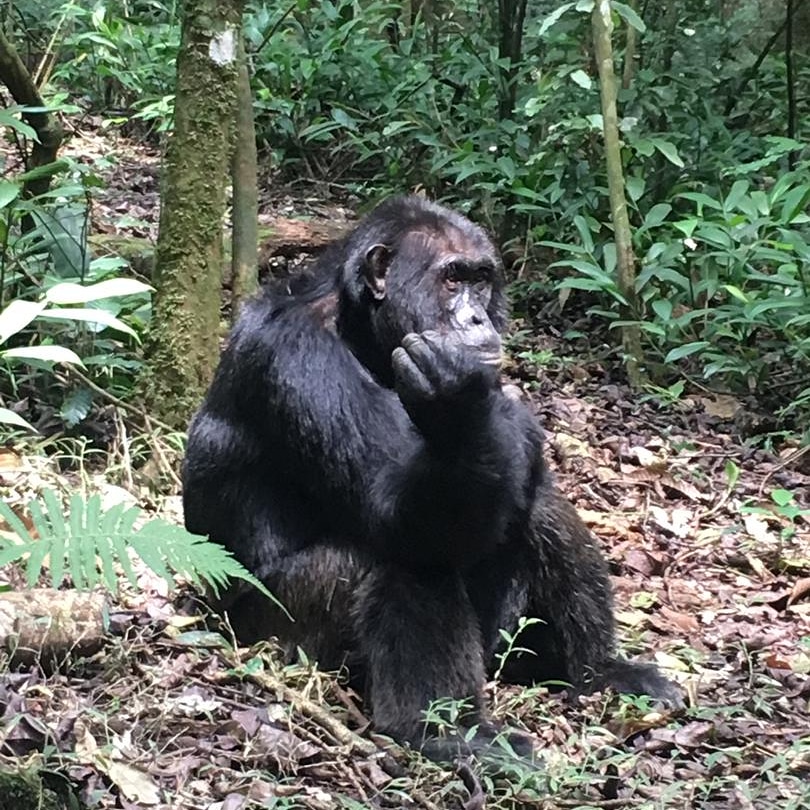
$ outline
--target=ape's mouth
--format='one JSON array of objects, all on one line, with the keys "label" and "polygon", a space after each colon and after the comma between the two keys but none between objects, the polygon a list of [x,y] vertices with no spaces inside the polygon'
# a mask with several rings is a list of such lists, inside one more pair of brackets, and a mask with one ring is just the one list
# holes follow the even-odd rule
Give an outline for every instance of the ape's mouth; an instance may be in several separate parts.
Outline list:
[{"label": "ape's mouth", "polygon": [[485,365],[495,367],[500,367],[503,363],[503,355],[502,351],[499,350],[495,351],[482,351],[480,354],[480,360]]}]

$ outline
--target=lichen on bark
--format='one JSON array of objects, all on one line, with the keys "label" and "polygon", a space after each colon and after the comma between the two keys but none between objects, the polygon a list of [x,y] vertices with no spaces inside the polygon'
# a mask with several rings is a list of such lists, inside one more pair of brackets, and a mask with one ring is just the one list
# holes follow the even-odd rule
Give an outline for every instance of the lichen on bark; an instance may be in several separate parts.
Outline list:
[{"label": "lichen on bark", "polygon": [[238,73],[235,47],[229,60],[227,40],[235,41],[241,23],[242,3],[211,0],[185,0],[183,7],[181,48],[178,55],[174,130],[170,138],[165,157],[161,193],[161,209],[155,271],[155,293],[152,325],[146,348],[147,360],[141,380],[141,394],[150,412],[172,426],[183,428],[209,383],[218,357],[220,292],[223,263],[222,233],[230,168]]}]

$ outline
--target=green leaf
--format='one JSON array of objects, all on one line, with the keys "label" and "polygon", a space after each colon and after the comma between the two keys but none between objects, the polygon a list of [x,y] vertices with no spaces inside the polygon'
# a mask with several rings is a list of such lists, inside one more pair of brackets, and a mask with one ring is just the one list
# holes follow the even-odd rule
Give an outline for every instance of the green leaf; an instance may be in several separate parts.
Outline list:
[{"label": "green leaf", "polygon": [[612,7],[626,23],[642,33],[646,32],[646,27],[644,22],[635,10],[630,6],[624,3],[614,1],[611,4]]},{"label": "green leaf", "polygon": [[72,322],[77,321],[93,323],[104,327],[108,327],[130,335],[137,340],[139,336],[131,327],[105,310],[86,308],[55,308],[42,311],[39,318]]},{"label": "green leaf", "polygon": [[72,351],[62,346],[49,345],[9,349],[0,351],[0,357],[22,360],[24,362],[42,362],[70,363],[84,367],[81,358]]},{"label": "green leaf", "polygon": [[637,176],[631,176],[626,179],[626,186],[627,192],[631,200],[635,203],[641,198],[644,192],[646,183],[643,177]]},{"label": "green leaf", "polygon": [[643,226],[646,229],[659,226],[667,217],[672,210],[672,206],[667,203],[659,203],[651,207],[644,219]]},{"label": "green leaf", "polygon": [[708,341],[696,341],[673,348],[666,356],[664,362],[667,363],[681,359],[696,353],[711,345]]},{"label": "green leaf", "polygon": [[702,209],[704,205],[715,210],[722,210],[722,203],[704,193],[698,192],[684,192],[677,195],[678,197],[691,200],[697,203],[697,210],[698,216],[702,216]]},{"label": "green leaf", "polygon": [[734,182],[729,192],[724,201],[726,211],[729,211],[738,208],[742,199],[748,190],[749,186],[749,181],[741,179]]},{"label": "green leaf", "polygon": [[18,118],[13,114],[12,109],[20,109],[18,108],[12,108],[8,109],[0,109],[0,127],[5,126],[16,131],[24,137],[39,143],[39,137],[34,129],[28,124]]},{"label": "green leaf", "polygon": [[16,179],[19,182],[27,182],[46,177],[50,177],[57,173],[68,169],[69,165],[67,160],[61,159],[51,163],[36,167],[17,176]]},{"label": "green leaf", "polygon": [[786,195],[781,214],[781,219],[784,224],[789,224],[800,214],[807,205],[810,198],[810,186],[806,185],[802,185],[793,189]]},{"label": "green leaf", "polygon": [[114,278],[86,286],[70,282],[59,283],[50,288],[45,295],[45,300],[51,303],[61,305],[68,305],[91,302],[103,299],[134,295],[153,291],[152,287],[135,279],[119,278]]},{"label": "green leaf", "polygon": [[0,314],[0,344],[4,343],[10,337],[20,332],[27,326],[43,311],[46,306],[44,302],[34,302],[17,299],[11,302]]},{"label": "green leaf", "polygon": [[770,493],[773,501],[780,507],[785,507],[792,503],[794,497],[792,493],[783,489],[776,489]]},{"label": "green leaf", "polygon": [[21,186],[18,183],[7,180],[2,180],[0,183],[0,208],[5,208],[18,197],[21,190]]},{"label": "green leaf", "polygon": [[670,321],[673,309],[672,302],[668,299],[657,299],[652,302],[651,306],[653,310],[660,319],[666,323]]},{"label": "green leaf", "polygon": [[579,86],[590,91],[593,83],[591,78],[584,70],[579,69],[570,74],[571,80]]},{"label": "green leaf", "polygon": [[565,13],[576,5],[573,1],[562,5],[557,8],[543,19],[537,34],[538,37],[542,37],[544,33],[556,23],[563,15]]},{"label": "green leaf", "polygon": [[745,294],[744,292],[734,285],[722,285],[725,290],[731,295],[738,300],[745,304],[749,304],[750,300]]},{"label": "green leaf", "polygon": [[74,427],[85,419],[91,409],[93,400],[93,393],[88,387],[79,387],[70,392],[63,402],[60,411],[60,416],[67,427]]},{"label": "green leaf", "polygon": [[52,585],[56,588],[60,587],[63,581],[66,543],[68,533],[61,516],[62,510],[61,505],[56,494],[53,490],[47,490],[42,494],[49,520],[49,525],[53,532],[53,543],[50,550],[50,569]]},{"label": "green leaf", "polygon": [[0,423],[13,425],[19,427],[29,430],[33,432],[37,432],[33,426],[22,417],[12,410],[0,406]]},{"label": "green leaf", "polygon": [[684,164],[678,153],[675,145],[668,141],[657,138],[652,138],[651,140],[655,149],[661,153],[666,159],[674,165],[680,168],[684,168]]},{"label": "green leaf", "polygon": [[71,497],[67,516],[63,513],[58,496],[46,490],[42,502],[35,499],[29,502],[27,508],[36,531],[35,539],[8,505],[0,500],[0,514],[20,540],[0,536],[0,566],[26,558],[26,581],[32,586],[40,577],[45,557],[50,554],[52,582],[55,587],[60,586],[66,565],[76,588],[92,587],[101,579],[109,590],[118,590],[113,561],[118,563],[136,588],[138,583],[128,556],[133,552],[149,567],[173,586],[173,572],[182,574],[193,582],[211,587],[216,594],[232,579],[240,579],[251,584],[283,609],[275,597],[224,548],[200,536],[191,534],[180,526],[155,517],[135,531],[134,524],[143,514],[138,507],[127,507],[121,502],[102,513],[100,496],[96,493],[85,500],[75,494]]},{"label": "green leaf", "polygon": [[736,463],[732,460],[727,460],[725,467],[725,473],[727,481],[727,487],[729,491],[734,489],[739,478],[740,473],[740,469]]},{"label": "green leaf", "polygon": [[332,108],[331,115],[334,120],[342,126],[355,132],[358,128],[357,122],[343,110],[339,108]]}]

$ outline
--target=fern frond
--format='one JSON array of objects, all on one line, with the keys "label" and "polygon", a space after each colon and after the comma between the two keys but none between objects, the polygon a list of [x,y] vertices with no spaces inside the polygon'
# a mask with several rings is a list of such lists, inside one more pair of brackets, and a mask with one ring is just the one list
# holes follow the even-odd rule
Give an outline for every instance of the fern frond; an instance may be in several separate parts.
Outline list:
[{"label": "fern frond", "polygon": [[100,494],[94,494],[85,499],[75,494],[71,497],[67,517],[55,492],[49,489],[43,493],[41,502],[35,499],[27,504],[36,538],[6,503],[0,502],[0,515],[18,537],[19,541],[0,536],[0,567],[15,562],[24,563],[28,587],[32,587],[40,577],[45,559],[49,555],[51,584],[56,588],[61,585],[67,570],[76,589],[86,589],[101,584],[112,592],[117,592],[119,583],[115,568],[117,562],[132,585],[138,584],[129,556],[130,552],[135,553],[144,564],[173,587],[175,574],[181,575],[201,589],[209,587],[217,596],[232,579],[242,580],[254,586],[284,610],[283,605],[223,547],[160,518],[152,518],[136,529],[134,524],[143,513],[140,508],[119,503],[103,511]]}]

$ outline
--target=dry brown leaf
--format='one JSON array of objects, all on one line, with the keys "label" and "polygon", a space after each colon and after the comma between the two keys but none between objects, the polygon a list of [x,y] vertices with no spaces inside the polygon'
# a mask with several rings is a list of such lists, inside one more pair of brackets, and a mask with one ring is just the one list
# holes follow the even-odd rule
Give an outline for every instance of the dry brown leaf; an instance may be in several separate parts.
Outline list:
[{"label": "dry brown leaf", "polygon": [[680,630],[685,633],[697,633],[700,629],[700,624],[694,615],[680,612],[672,609],[663,604],[659,609],[659,613],[669,622]]},{"label": "dry brown leaf", "polygon": [[744,515],[743,521],[746,532],[755,540],[769,544],[774,542],[775,538],[768,528],[768,524],[761,516],[753,514]]},{"label": "dry brown leaf", "polygon": [[22,459],[18,454],[9,448],[4,447],[0,449],[0,471],[15,471],[22,468]]},{"label": "dry brown leaf", "polygon": [[160,792],[157,785],[149,774],[144,771],[120,761],[112,761],[106,769],[109,777],[117,786],[128,800],[147,806],[157,805],[160,801]]},{"label": "dry brown leaf", "polygon": [[799,579],[795,582],[788,599],[788,605],[791,605],[807,596],[810,596],[810,577],[807,577]]},{"label": "dry brown leaf", "polygon": [[733,419],[734,417],[743,406],[734,396],[718,394],[713,397],[696,396],[693,401],[703,405],[705,412],[710,415],[723,419]]}]

